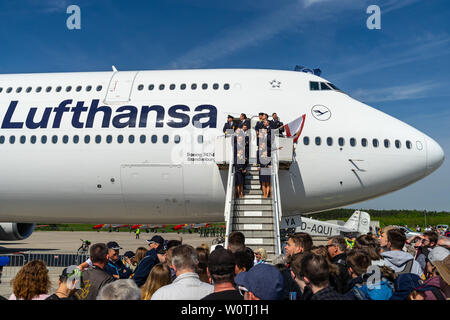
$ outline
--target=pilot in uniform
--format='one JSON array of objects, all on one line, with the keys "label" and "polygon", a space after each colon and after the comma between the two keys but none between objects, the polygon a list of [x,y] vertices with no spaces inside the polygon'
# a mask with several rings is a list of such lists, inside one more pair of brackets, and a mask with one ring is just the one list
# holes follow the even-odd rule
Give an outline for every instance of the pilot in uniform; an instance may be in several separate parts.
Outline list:
[{"label": "pilot in uniform", "polygon": [[223,130],[224,134],[227,135],[227,130],[233,130],[234,133],[235,127],[236,129],[234,122],[233,123],[233,118],[230,114],[229,116],[228,114],[227,121],[224,125]]},{"label": "pilot in uniform", "polygon": [[247,118],[245,114],[243,113],[241,113],[240,118],[239,125],[238,123],[238,128],[243,128],[241,127],[245,124],[247,124],[247,128],[250,128],[250,120],[248,119]]},{"label": "pilot in uniform", "polygon": [[270,128],[273,130],[279,129],[280,130],[276,133],[277,135],[278,136],[283,136],[284,129],[284,125],[279,119],[276,113],[273,113],[272,116],[273,119],[270,122]]}]

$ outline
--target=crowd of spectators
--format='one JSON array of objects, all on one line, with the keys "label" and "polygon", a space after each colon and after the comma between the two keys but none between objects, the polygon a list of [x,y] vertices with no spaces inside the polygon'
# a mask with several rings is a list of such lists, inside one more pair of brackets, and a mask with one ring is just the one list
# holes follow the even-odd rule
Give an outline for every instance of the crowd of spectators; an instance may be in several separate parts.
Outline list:
[{"label": "crowd of spectators", "polygon": [[244,233],[234,232],[229,235],[227,249],[218,244],[212,251],[206,244],[195,248],[178,240],[167,241],[157,234],[147,242],[147,248],[139,247],[135,252],[127,251],[120,257],[121,248],[117,242],[97,243],[90,247],[90,259],[75,268],[65,268],[58,280],[58,288],[54,293],[50,292],[51,283],[45,263],[36,259],[23,266],[11,282],[12,290],[9,300],[202,300],[444,300],[450,298],[450,271],[449,240],[430,230],[407,240],[403,231],[391,225],[379,230],[379,235],[367,234],[360,235],[350,243],[342,236],[330,237],[326,245],[314,246],[311,236],[302,232],[290,235],[284,248],[285,254],[275,256],[270,261],[264,248],[252,249],[246,246]]}]

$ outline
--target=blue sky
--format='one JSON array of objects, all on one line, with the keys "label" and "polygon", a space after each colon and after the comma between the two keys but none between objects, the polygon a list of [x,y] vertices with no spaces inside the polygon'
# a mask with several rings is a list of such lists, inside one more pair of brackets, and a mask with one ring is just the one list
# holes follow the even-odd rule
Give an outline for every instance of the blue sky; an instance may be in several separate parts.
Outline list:
[{"label": "blue sky", "polygon": [[[0,73],[99,71],[111,70],[113,64],[120,70],[194,68],[264,68],[290,70],[297,64],[322,68],[323,76],[354,97],[413,126],[434,138],[444,149],[447,159],[437,172],[411,186],[389,195],[352,206],[363,208],[450,210],[450,166],[448,158],[450,154],[450,2],[446,0],[280,0],[276,1],[260,0],[167,0],[163,1],[139,0],[132,1],[82,0],[26,0],[12,1],[0,0]],[[373,3],[381,7],[381,30],[370,30],[366,27],[367,7]],[[68,30],[66,7],[76,3],[81,9],[81,30]]]}]

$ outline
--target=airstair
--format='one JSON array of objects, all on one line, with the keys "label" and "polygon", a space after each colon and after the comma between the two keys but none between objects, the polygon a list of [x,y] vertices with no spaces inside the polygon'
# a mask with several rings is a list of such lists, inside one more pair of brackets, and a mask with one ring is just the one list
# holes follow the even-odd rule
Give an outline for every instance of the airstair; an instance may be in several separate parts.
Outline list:
[{"label": "airstair", "polygon": [[293,154],[293,144],[292,139],[276,136],[274,146],[283,147],[281,150],[272,150],[271,183],[271,193],[268,198],[264,199],[259,180],[259,176],[258,165],[252,155],[256,155],[256,139],[250,139],[250,158],[244,185],[244,197],[240,199],[235,197],[235,192],[232,137],[221,136],[216,139],[216,150],[215,155],[217,165],[223,170],[228,170],[228,177],[224,213],[226,225],[225,246],[228,246],[228,237],[231,232],[236,231],[240,231],[245,235],[246,241],[246,245],[254,250],[258,248],[264,248],[268,255],[268,260],[271,261],[275,255],[280,254],[282,250],[280,240],[280,223],[282,216],[282,210],[280,194],[279,175],[279,170],[287,170],[292,162]]}]

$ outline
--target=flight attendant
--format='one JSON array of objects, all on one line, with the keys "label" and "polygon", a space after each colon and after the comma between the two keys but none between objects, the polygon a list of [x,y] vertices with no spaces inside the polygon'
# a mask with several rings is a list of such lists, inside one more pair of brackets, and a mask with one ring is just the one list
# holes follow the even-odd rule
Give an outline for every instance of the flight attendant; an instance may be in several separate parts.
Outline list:
[{"label": "flight attendant", "polygon": [[246,171],[246,169],[248,162],[248,140],[249,142],[248,136],[244,136],[244,134],[241,134],[234,137],[234,158],[235,180],[236,190],[238,198],[243,198],[243,188]]},{"label": "flight attendant", "polygon": [[284,129],[284,125],[279,119],[276,113],[273,113],[272,115],[272,119],[270,122],[270,128],[274,130],[278,130],[278,132],[276,132],[277,136],[283,136]]},{"label": "flight attendant", "polygon": [[259,169],[259,179],[263,193],[264,198],[268,198],[270,193],[271,169],[271,159],[268,155],[269,151],[265,142],[261,142],[261,144],[258,151],[259,155],[258,160],[259,166],[258,171]]}]

